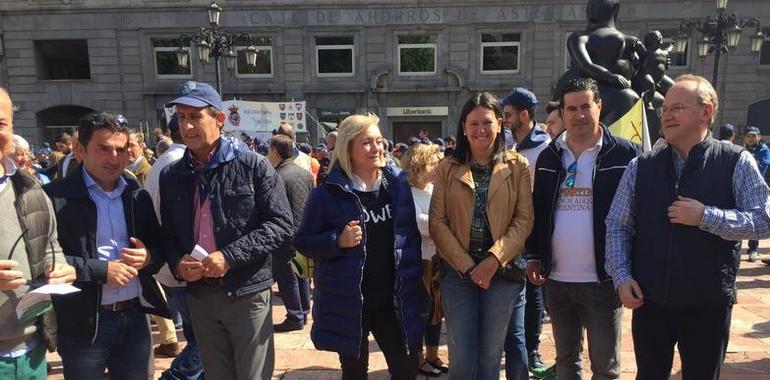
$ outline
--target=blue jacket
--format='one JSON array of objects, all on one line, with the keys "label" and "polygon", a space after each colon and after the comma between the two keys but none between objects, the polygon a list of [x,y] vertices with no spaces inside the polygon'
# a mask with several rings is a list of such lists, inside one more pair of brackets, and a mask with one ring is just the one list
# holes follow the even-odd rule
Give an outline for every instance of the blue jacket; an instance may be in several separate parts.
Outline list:
[{"label": "blue jacket", "polygon": [[764,141],[760,140],[758,144],[752,147],[747,147],[747,150],[752,153],[757,163],[759,170],[763,177],[764,177],[770,164],[770,149]]},{"label": "blue jacket", "polygon": [[[313,315],[311,338],[317,349],[337,352],[344,355],[358,357],[363,336],[361,315],[363,304],[361,285],[366,254],[366,232],[364,227],[364,240],[355,248],[338,248],[337,237],[349,221],[358,219],[361,226],[365,226],[362,205],[352,189],[352,182],[337,164],[331,169],[326,182],[313,190],[306,204],[303,220],[294,238],[295,249],[316,261]],[[383,170],[387,183],[393,212],[395,235],[393,252],[395,265],[394,305],[408,351],[419,347],[425,323],[420,317],[423,301],[424,291],[421,287],[421,237],[417,226],[412,195],[405,173],[390,162]]]},{"label": "blue jacket", "polygon": [[[196,170],[189,149],[180,160],[164,168],[160,178],[160,211],[162,219],[163,246],[170,268],[174,271],[182,256],[191,252],[196,243],[194,235],[194,194],[197,175],[205,177],[209,185],[210,207],[213,223],[216,246],[222,252],[230,267],[224,278],[224,290],[227,296],[234,297],[252,294],[269,288],[272,284],[272,254],[290,238],[294,230],[291,210],[286,196],[283,182],[267,159],[251,151],[240,151],[229,141],[220,138],[220,146],[215,156],[201,169]],[[187,286],[200,286],[193,282]]]}]

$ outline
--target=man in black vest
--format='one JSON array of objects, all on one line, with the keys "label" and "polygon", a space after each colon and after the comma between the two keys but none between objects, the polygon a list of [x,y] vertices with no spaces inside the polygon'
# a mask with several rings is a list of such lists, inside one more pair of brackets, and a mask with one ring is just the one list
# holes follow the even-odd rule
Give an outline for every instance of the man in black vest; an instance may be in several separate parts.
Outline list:
[{"label": "man in black vest", "polygon": [[607,218],[607,255],[605,268],[612,277],[622,303],[633,311],[632,332],[639,379],[669,379],[675,344],[679,346],[683,379],[718,379],[728,342],[732,308],[736,297],[735,281],[740,259],[733,247],[742,239],[761,239],[770,236],[770,191],[764,181],[751,154],[740,147],[713,139],[708,131],[718,110],[717,94],[710,83],[700,76],[682,75],[665,96],[661,123],[667,146],[647,153],[630,162],[620,183]]}]

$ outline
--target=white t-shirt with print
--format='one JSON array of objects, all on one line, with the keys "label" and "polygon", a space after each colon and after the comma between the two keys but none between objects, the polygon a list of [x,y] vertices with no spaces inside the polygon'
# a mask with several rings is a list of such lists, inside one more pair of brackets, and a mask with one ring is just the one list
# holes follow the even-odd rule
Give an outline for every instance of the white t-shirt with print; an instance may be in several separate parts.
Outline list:
[{"label": "white t-shirt with print", "polygon": [[577,162],[574,187],[568,187],[566,183],[571,173],[566,174],[565,179],[561,184],[557,203],[554,213],[554,229],[552,239],[552,267],[549,278],[557,281],[582,283],[589,282],[597,282],[596,263],[594,251],[593,194],[593,181],[595,165],[598,154],[602,146],[602,138],[592,147],[586,150],[576,159],[567,144],[567,133],[563,133],[556,142],[557,146],[563,150],[562,159],[562,165],[566,172],[572,163]]}]

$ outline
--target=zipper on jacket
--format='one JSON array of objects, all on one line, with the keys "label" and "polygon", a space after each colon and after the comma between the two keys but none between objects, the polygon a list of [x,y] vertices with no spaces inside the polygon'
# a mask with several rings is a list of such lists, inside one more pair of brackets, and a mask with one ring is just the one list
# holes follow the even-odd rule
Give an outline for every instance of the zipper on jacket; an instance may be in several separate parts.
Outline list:
[{"label": "zipper on jacket", "polygon": [[[555,228],[554,211],[557,206],[557,201],[565,171],[561,162],[561,153],[553,149],[552,150],[558,162],[558,168],[555,172],[556,176],[555,190],[553,194],[552,201],[551,212],[549,216],[549,222],[550,226],[546,241],[550,246],[552,243],[553,233]],[[551,261],[553,252],[551,247],[548,259],[548,267],[546,272],[543,264],[545,264],[541,259],[541,275],[547,276],[550,271]]]},{"label": "zipper on jacket", "polygon": [[[670,284],[671,256],[673,244],[673,224],[669,222],[670,226],[668,233],[668,251],[666,257],[666,271],[664,285],[665,283],[663,298],[663,304],[667,303]],[[681,173],[677,176],[673,160],[673,152],[669,153],[671,160],[671,166],[669,167],[670,173],[669,175],[673,175],[673,181],[674,185],[673,192],[673,201],[676,201],[679,194],[679,185],[682,177],[683,177],[687,167],[687,161],[686,161]]]},{"label": "zipper on jacket", "polygon": [[[367,238],[365,223],[359,223],[362,229],[363,240],[358,244],[362,244],[363,260],[361,266],[361,273],[359,279],[359,296],[361,303],[361,307],[359,310],[359,339],[357,347],[360,347],[362,340],[364,339],[363,334],[363,328],[362,324],[363,320],[363,303],[364,303],[362,286],[364,271],[367,255],[365,242],[366,236]],[[363,207],[359,198],[354,191],[347,190],[342,186],[336,183],[326,182],[337,187],[344,193],[348,193],[352,195],[359,210],[359,218],[363,211]]]}]

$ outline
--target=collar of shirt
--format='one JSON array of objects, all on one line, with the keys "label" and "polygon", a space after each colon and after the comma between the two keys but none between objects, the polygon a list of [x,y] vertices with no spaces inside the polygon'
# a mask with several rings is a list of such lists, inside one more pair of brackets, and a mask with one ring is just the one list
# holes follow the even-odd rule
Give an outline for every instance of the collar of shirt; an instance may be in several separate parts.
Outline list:
[{"label": "collar of shirt", "polygon": [[[573,156],[574,159],[577,160],[577,158],[571,150],[568,145],[568,133],[564,132],[556,139],[556,144],[560,149],[569,151]],[[600,128],[600,136],[596,143],[591,147],[585,150],[584,152],[594,152],[598,153],[601,149],[603,145],[603,134],[604,132],[602,128]]]},{"label": "collar of shirt", "polygon": [[373,191],[379,188],[382,182],[382,178],[383,178],[381,169],[379,170],[377,179],[373,185],[369,188],[367,188],[366,184],[361,178],[354,174],[351,177],[351,182],[353,190],[362,191]]},{"label": "collar of shirt", "polygon": [[145,157],[141,156],[137,158],[133,163],[129,164],[128,169],[133,172],[138,168],[144,158]]},{"label": "collar of shirt", "polygon": [[193,167],[196,172],[201,172],[214,169],[221,164],[235,159],[240,152],[231,142],[221,137],[220,138],[216,147],[210,152],[206,162],[202,162],[196,159],[188,149],[186,153],[190,156]]},{"label": "collar of shirt", "polygon": [[106,191],[99,186],[90,175],[87,170],[83,169],[83,177],[85,184],[88,189],[90,194],[94,195],[94,192],[102,194],[108,198],[113,199],[121,196],[127,185],[127,183],[123,177],[119,177],[116,185],[113,191]]},{"label": "collar of shirt", "polygon": [[17,166],[13,160],[5,156],[2,161],[2,165],[4,169],[5,173],[0,177],[0,191],[3,190],[11,177],[11,176],[15,175],[17,170]]}]

